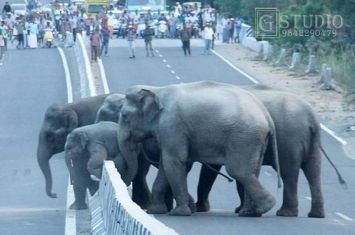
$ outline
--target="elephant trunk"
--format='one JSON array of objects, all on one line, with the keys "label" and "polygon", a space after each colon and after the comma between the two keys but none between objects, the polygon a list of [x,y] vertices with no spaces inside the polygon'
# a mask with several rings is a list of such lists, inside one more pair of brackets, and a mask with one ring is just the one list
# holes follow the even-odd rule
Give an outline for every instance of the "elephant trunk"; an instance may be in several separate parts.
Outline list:
[{"label": "elephant trunk", "polygon": [[40,142],[37,149],[37,158],[39,166],[44,175],[45,179],[45,183],[46,193],[49,197],[53,198],[57,198],[57,195],[54,193],[52,193],[52,176],[50,167],[49,162],[50,159],[53,155],[52,151],[47,147],[42,145]]},{"label": "elephant trunk", "polygon": [[122,179],[125,183],[127,186],[131,184],[137,173],[138,169],[138,157],[140,150],[139,145],[135,143],[133,143],[131,139],[129,134],[125,136],[122,133],[122,131],[118,130],[118,142],[119,148],[127,165],[127,169],[126,174],[122,175]]},{"label": "elephant trunk", "polygon": [[73,171],[72,161],[71,161],[72,159],[68,153],[65,153],[65,161],[70,174],[70,181],[72,185],[73,183],[73,175],[74,169]]}]

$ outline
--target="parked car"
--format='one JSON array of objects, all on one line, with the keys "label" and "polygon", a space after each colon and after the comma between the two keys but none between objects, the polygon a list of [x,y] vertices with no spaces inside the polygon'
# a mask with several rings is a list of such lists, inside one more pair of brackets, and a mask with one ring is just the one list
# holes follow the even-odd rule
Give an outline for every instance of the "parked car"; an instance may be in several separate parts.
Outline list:
[{"label": "parked car", "polygon": [[20,15],[26,15],[27,13],[27,9],[26,4],[11,4],[11,8],[13,12],[14,10],[15,14]]},{"label": "parked car", "polygon": [[52,5],[50,4],[46,4],[42,6],[41,10],[45,12],[51,12],[52,10]]}]

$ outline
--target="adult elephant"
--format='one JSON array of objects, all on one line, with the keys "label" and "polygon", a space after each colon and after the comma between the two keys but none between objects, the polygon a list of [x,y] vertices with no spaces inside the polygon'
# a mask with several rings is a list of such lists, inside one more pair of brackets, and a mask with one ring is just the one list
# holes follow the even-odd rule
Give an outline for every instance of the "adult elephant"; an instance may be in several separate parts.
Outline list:
[{"label": "adult elephant", "polygon": [[[146,177],[150,164],[157,168],[159,167],[160,155],[160,150],[158,146],[157,142],[154,138],[150,138],[142,142],[142,146],[143,150],[140,155],[138,163],[139,165],[139,169],[135,177],[132,182],[132,200],[136,203],[143,209],[147,209],[151,203],[151,199],[150,192],[147,186]],[[95,123],[104,122],[108,121],[118,123],[121,109],[124,101],[124,95],[116,93],[107,96],[103,104],[98,111]],[[167,207],[169,211],[173,208],[173,198],[171,188],[166,193],[165,198],[165,202]],[[189,206],[192,212],[196,211],[195,203],[192,197],[190,196]],[[96,167],[97,169],[101,167],[101,162],[100,158],[93,158],[98,160],[96,160]],[[127,173],[119,171],[120,175]],[[122,134],[119,131],[117,134],[118,135]],[[187,168],[191,169],[192,165]],[[146,158],[148,159],[148,166]]]},{"label": "adult elephant", "polygon": [[[309,103],[294,94],[276,90],[264,85],[254,85],[250,86],[241,86],[241,88],[246,90],[259,98],[269,112],[274,122],[276,130],[281,177],[284,183],[283,196],[283,203],[281,207],[277,212],[277,216],[298,216],[298,210],[297,186],[300,169],[304,172],[310,187],[312,201],[311,205],[311,209],[308,215],[310,217],[321,218],[325,217],[324,206],[324,201],[321,188],[321,150],[325,153],[321,144],[321,129],[317,116]],[[198,200],[196,204],[197,211],[202,212],[209,211],[210,207],[208,197],[210,191],[217,174],[202,166],[198,188]],[[270,165],[273,161],[273,156],[270,148],[268,148],[265,154],[263,165]],[[241,209],[244,203],[243,185],[238,184],[238,191],[241,201],[241,205],[236,210],[236,214]],[[345,183],[338,172],[332,163],[339,177],[340,183]],[[214,166],[215,170],[220,170],[221,166]]]},{"label": "adult elephant", "polygon": [[[85,202],[86,188],[86,179],[90,178],[90,173],[98,178],[101,178],[103,161],[106,160],[113,160],[117,169],[126,185],[130,185],[131,181],[126,181],[126,164],[118,148],[117,135],[118,124],[113,122],[99,122],[101,123],[89,125],[74,129],[67,137],[65,145],[65,157],[67,166],[72,178],[75,198],[75,202],[72,204],[71,209],[88,208]],[[139,162],[139,169],[134,181],[141,190],[138,200],[136,198],[135,202],[143,208],[147,208],[149,205],[150,192],[147,185],[145,178],[148,172],[150,164],[145,160],[143,155],[140,153]],[[141,197],[144,201],[139,200]]]},{"label": "adult elephant", "polygon": [[118,123],[120,110],[123,104],[124,99],[125,95],[118,93],[113,93],[106,97],[105,101],[104,102],[97,112],[95,123],[97,123],[101,121],[109,121],[113,122]]},{"label": "adult elephant", "polygon": [[119,123],[119,131],[125,134],[118,135],[118,141],[120,149],[127,163],[128,179],[133,179],[137,172],[138,166],[137,156],[139,151],[138,143],[151,137],[155,137],[161,150],[161,159],[158,174],[153,186],[152,205],[148,208],[148,213],[166,213],[167,209],[164,200],[166,188],[171,185],[176,202],[176,206],[169,215],[192,215],[188,203],[189,199],[187,190],[186,169],[187,164],[196,161],[206,164],[226,165],[227,173],[244,185],[247,199],[239,214],[241,216],[260,216],[270,210],[276,202],[273,196],[267,192],[257,179],[265,151],[268,144],[272,145],[274,160],[278,168],[275,130],[273,122],[268,112],[259,100],[248,92],[231,85],[207,81],[185,84],[173,85],[165,87],[133,86],[128,89],[121,111]]},{"label": "adult elephant", "polygon": [[[99,109],[108,95],[99,95],[101,96],[92,97],[83,99],[77,102],[66,104],[54,104],[48,107],[45,114],[41,129],[40,130],[37,151],[37,157],[38,163],[45,177],[45,187],[47,195],[52,198],[56,198],[58,196],[54,193],[52,193],[52,176],[49,164],[49,160],[53,155],[64,151],[64,146],[67,136],[73,129],[94,123],[98,109]],[[95,192],[98,187],[98,183],[88,179],[87,183],[91,193]]]}]

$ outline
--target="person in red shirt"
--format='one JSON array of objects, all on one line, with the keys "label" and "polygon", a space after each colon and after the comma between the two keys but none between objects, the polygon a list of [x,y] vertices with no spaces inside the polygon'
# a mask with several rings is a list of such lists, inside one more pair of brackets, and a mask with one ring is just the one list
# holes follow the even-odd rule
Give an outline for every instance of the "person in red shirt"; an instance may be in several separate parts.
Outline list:
[{"label": "person in red shirt", "polygon": [[101,39],[100,35],[98,30],[94,30],[91,36],[90,35],[91,47],[91,61],[93,62],[94,60],[97,61],[98,54],[99,54]]}]

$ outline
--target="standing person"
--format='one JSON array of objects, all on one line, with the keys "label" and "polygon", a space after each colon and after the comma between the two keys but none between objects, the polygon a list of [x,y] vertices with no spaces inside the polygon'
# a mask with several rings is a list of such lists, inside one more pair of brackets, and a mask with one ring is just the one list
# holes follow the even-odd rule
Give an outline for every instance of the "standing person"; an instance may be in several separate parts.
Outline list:
[{"label": "standing person", "polygon": [[19,20],[19,21],[16,27],[18,32],[18,43],[17,48],[19,49],[24,48],[24,38],[25,26],[22,20]]},{"label": "standing person", "polygon": [[94,30],[91,36],[90,35],[91,47],[91,62],[95,61],[93,60],[97,61],[98,53],[98,52],[100,48],[100,44],[101,40],[98,30]]},{"label": "standing person", "polygon": [[169,19],[170,33],[170,38],[176,38],[176,27],[177,19],[174,15],[173,13]]},{"label": "standing person", "polygon": [[144,38],[145,44],[147,55],[148,58],[149,56],[149,51],[151,52],[151,56],[154,57],[154,53],[152,45],[152,40],[154,33],[154,31],[152,27],[151,27],[147,22],[146,27],[144,31]]},{"label": "standing person", "polygon": [[204,49],[203,55],[207,55],[206,54],[210,55],[211,53],[212,41],[214,33],[209,22],[207,22],[203,32],[202,32],[205,44]]},{"label": "standing person", "polygon": [[76,41],[77,30],[78,22],[78,18],[76,12],[71,16],[71,17],[70,21],[72,29],[74,44]]},{"label": "standing person", "polygon": [[112,12],[113,11],[110,11],[107,17],[108,19],[108,23],[109,37],[112,38],[113,34],[114,25],[115,17]]},{"label": "standing person", "polygon": [[189,29],[187,28],[185,23],[183,23],[183,28],[180,32],[180,36],[183,46],[184,55],[187,56],[187,51],[190,57],[191,56],[190,41],[191,37],[191,33]]},{"label": "standing person", "polygon": [[108,48],[109,43],[110,33],[107,27],[108,26],[104,26],[101,31],[102,39],[102,43],[100,52],[100,56],[101,58],[104,48],[105,50],[105,56],[107,56]]},{"label": "standing person", "polygon": [[37,36],[39,32],[37,24],[33,22],[32,21],[29,25],[29,46],[32,50],[33,49],[37,48],[38,44],[37,43]]},{"label": "standing person", "polygon": [[128,48],[130,56],[129,58],[132,59],[132,58],[136,58],[134,53],[134,49],[135,45],[134,46],[135,32],[132,24],[130,23],[128,27],[127,36],[127,40]]},{"label": "standing person", "polygon": [[229,22],[229,35],[228,44],[229,42],[233,43],[234,42],[233,38],[234,34],[235,24],[234,18],[231,18]]},{"label": "standing person", "polygon": [[0,30],[0,60],[2,59],[4,51],[5,42],[4,37],[2,33],[2,30]]},{"label": "standing person", "polygon": [[241,29],[243,21],[241,17],[239,16],[238,16],[235,23],[235,29],[236,31],[234,41],[236,43],[240,43],[240,39],[239,36]]},{"label": "standing person", "polygon": [[228,43],[229,26],[229,20],[227,15],[226,13],[222,19],[222,26],[223,30],[222,35],[222,43]]},{"label": "standing person", "polygon": [[71,33],[72,33],[72,27],[71,23],[67,17],[64,22],[63,21],[62,26],[63,30],[62,30],[64,38],[66,38],[63,40],[67,40],[66,39],[68,32]]},{"label": "standing person", "polygon": [[6,16],[10,17],[11,15],[12,10],[11,7],[8,2],[6,2],[3,8],[2,13],[2,14],[6,14]]},{"label": "standing person", "polygon": [[91,28],[93,23],[93,20],[91,14],[89,14],[87,19],[86,20],[85,25],[86,31],[86,35],[89,36],[91,32]]},{"label": "standing person", "polygon": [[4,42],[3,52],[6,51],[7,47],[7,37],[8,29],[6,25],[5,21],[2,21],[1,23],[0,30],[2,34]]}]

